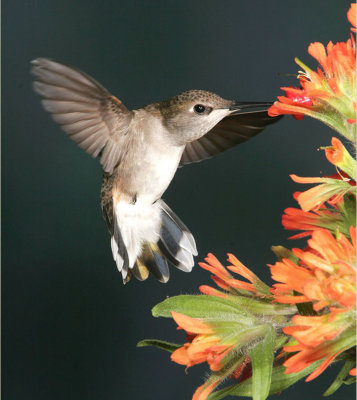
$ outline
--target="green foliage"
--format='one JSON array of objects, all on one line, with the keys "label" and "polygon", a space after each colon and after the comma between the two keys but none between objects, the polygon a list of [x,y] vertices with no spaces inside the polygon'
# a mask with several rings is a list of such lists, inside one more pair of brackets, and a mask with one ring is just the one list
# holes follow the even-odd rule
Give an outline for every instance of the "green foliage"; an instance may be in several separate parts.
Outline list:
[{"label": "green foliage", "polygon": [[[285,374],[285,367],[281,366],[273,368],[272,373],[269,395],[278,393],[292,385],[296,382],[312,372],[312,371],[318,367],[321,361],[317,361],[298,373]],[[208,398],[208,400],[219,400],[225,398],[226,396],[249,397],[253,397],[253,387],[252,382],[253,378],[250,378],[236,385],[232,385],[217,391],[213,392]]]},{"label": "green foliage", "polygon": [[263,339],[253,347],[252,347],[248,353],[252,364],[252,396],[253,400],[265,400],[269,394],[274,360],[274,351],[276,335],[275,329],[269,326],[267,329],[267,333]]},{"label": "green foliage", "polygon": [[[330,386],[324,393],[323,395],[325,396],[329,396],[336,392],[340,387],[343,384],[349,384],[346,379],[348,375],[350,370],[354,367],[355,363],[355,360],[347,360],[344,364],[342,368],[332,384]],[[351,383],[355,382],[355,378],[354,377],[353,382],[349,382]]]}]

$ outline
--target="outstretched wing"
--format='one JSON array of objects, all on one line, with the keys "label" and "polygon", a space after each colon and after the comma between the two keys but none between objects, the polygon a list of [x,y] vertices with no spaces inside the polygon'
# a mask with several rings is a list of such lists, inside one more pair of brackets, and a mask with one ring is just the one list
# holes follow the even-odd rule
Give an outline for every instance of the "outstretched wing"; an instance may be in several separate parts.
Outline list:
[{"label": "outstretched wing", "polygon": [[180,163],[182,165],[194,162],[198,162],[211,157],[247,140],[261,132],[266,126],[279,120],[280,118],[273,118],[268,116],[267,111],[250,111],[228,116],[221,120],[217,125],[201,138],[186,145]]},{"label": "outstretched wing", "polygon": [[96,157],[102,152],[100,161],[105,172],[112,173],[114,168],[121,160],[125,153],[124,142],[124,137],[133,114],[119,100],[93,79],[82,72],[66,65],[44,58],[40,58],[32,61],[33,66],[31,72],[34,76],[34,89],[42,98],[42,103],[45,109],[51,113],[52,117],[75,142],[91,156]]}]

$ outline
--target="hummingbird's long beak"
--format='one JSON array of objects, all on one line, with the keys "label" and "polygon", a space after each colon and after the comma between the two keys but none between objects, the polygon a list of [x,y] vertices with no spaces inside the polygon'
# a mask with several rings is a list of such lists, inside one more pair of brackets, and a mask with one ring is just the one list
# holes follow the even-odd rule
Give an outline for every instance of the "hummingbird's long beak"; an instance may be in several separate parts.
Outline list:
[{"label": "hummingbird's long beak", "polygon": [[231,114],[237,114],[247,109],[255,108],[260,109],[264,108],[261,111],[265,110],[273,104],[272,102],[235,102],[229,109],[231,112]]}]

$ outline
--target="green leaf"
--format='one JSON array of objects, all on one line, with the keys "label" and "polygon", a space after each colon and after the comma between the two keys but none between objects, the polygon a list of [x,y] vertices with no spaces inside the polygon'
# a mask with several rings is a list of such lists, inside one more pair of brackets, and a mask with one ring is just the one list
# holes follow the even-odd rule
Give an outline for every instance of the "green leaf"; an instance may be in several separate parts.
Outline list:
[{"label": "green leaf", "polygon": [[[284,366],[280,366],[273,368],[272,375],[271,384],[269,394],[271,395],[280,392],[293,384],[302,378],[309,374],[319,366],[322,360],[319,360],[309,366],[300,372],[288,374],[284,374],[285,368]],[[235,396],[252,397],[252,378],[250,378],[234,386],[229,386],[220,390],[213,392],[208,398],[208,400],[218,400],[222,399],[227,396]]]},{"label": "green leaf", "polygon": [[356,383],[356,377],[352,377],[348,379],[346,379],[343,383],[347,385],[348,385]]},{"label": "green leaf", "polygon": [[167,342],[162,340],[150,339],[145,339],[137,343],[137,347],[141,347],[152,346],[162,349],[166,351],[172,352],[181,347],[181,345],[179,344]]},{"label": "green leaf", "polygon": [[331,395],[336,392],[339,387],[345,382],[345,378],[346,378],[350,370],[354,367],[356,361],[352,360],[347,360],[344,364],[342,368],[334,381],[330,386],[325,392],[322,396],[327,396]]},{"label": "green leaf", "polygon": [[162,302],[158,304],[151,310],[154,317],[171,317],[171,311],[173,311],[187,315],[194,318],[199,318],[213,321],[213,320],[226,322],[231,320],[237,324],[253,324],[257,322],[257,319],[247,311],[242,308],[237,307],[237,305],[230,301],[216,296],[200,295],[181,295],[168,298]]},{"label": "green leaf", "polygon": [[272,303],[271,300],[248,298],[244,296],[235,296],[227,294],[225,298],[238,306],[243,308],[253,314],[258,315],[272,316],[277,315],[291,315],[296,313],[297,309],[295,305],[286,304]]},{"label": "green leaf", "polygon": [[[342,204],[341,202],[342,211],[346,226],[347,230],[348,231],[349,226],[356,226],[356,197],[351,194],[347,194],[344,196],[344,200]],[[349,231],[348,233],[347,231],[347,236],[349,236]],[[344,233],[343,231],[340,232]]]},{"label": "green leaf", "polygon": [[272,373],[274,358],[274,352],[276,333],[273,327],[267,325],[267,332],[264,338],[252,348],[250,350],[248,354],[251,360],[252,366],[252,394],[253,400],[264,400],[268,397],[270,388]]}]

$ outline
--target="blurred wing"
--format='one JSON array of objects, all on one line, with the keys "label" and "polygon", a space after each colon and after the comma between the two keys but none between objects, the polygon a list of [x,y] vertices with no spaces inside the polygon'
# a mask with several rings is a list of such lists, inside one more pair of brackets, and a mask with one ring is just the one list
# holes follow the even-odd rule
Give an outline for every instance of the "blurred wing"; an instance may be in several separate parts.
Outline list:
[{"label": "blurred wing", "polygon": [[260,132],[268,125],[278,121],[280,118],[273,118],[268,116],[267,111],[252,111],[228,116],[223,119],[212,129],[204,136],[197,140],[187,144],[181,158],[180,165],[183,165],[194,162],[198,162],[211,157],[235,146],[236,145],[246,141]]},{"label": "blurred wing", "polygon": [[85,74],[71,67],[47,59],[39,58],[32,62],[33,66],[31,72],[34,76],[34,89],[42,98],[42,103],[45,109],[51,113],[52,117],[75,142],[91,156],[96,157],[102,150],[101,161],[104,171],[111,173],[123,156],[125,151],[123,147],[124,137],[133,114],[122,104],[120,100],[113,96],[103,87],[93,79]]}]

